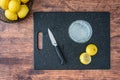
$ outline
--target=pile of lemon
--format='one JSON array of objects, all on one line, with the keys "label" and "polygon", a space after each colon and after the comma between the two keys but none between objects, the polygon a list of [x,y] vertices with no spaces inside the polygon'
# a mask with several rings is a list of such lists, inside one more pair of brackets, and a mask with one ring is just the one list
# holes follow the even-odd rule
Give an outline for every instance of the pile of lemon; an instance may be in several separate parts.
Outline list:
[{"label": "pile of lemon", "polygon": [[79,58],[80,62],[85,65],[87,65],[91,63],[91,56],[95,56],[93,55],[97,54],[98,50],[97,46],[94,44],[89,44],[86,48],[86,52],[81,53],[80,57]]},{"label": "pile of lemon", "polygon": [[29,0],[0,0],[0,9],[1,7],[4,11],[5,9],[5,17],[10,20],[18,20],[18,18],[23,18],[28,14],[29,10],[28,6],[25,4],[29,2]]}]

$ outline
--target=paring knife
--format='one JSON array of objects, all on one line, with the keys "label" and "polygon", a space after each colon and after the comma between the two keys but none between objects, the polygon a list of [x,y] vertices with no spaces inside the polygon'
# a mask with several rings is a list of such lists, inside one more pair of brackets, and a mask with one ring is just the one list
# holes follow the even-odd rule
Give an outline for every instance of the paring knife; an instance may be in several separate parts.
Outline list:
[{"label": "paring knife", "polygon": [[53,34],[49,28],[48,29],[48,33],[52,44],[55,48],[57,54],[61,62],[61,64],[65,63],[65,58],[64,60],[63,54],[59,47],[58,46],[58,45]]}]

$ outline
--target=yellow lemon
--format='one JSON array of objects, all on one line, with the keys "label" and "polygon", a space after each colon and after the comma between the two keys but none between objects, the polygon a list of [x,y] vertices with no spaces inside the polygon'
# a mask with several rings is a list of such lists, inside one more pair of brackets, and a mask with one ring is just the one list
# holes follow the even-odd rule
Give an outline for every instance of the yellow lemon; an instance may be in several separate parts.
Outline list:
[{"label": "yellow lemon", "polygon": [[29,11],[29,7],[28,9],[27,5],[23,4],[25,5],[21,5],[21,7],[18,13],[18,17],[20,18],[24,18],[28,13]]},{"label": "yellow lemon", "polygon": [[17,14],[9,10],[5,10],[5,15],[7,19],[12,20],[17,20]]},{"label": "yellow lemon", "polygon": [[86,53],[90,55],[90,56],[94,56],[97,52],[98,50],[97,46],[94,44],[89,44],[86,48]]},{"label": "yellow lemon", "polygon": [[16,1],[20,2],[18,3],[21,4],[21,0],[14,0]]},{"label": "yellow lemon", "polygon": [[28,0],[21,0],[22,3],[26,3],[30,1]]},{"label": "yellow lemon", "polygon": [[9,0],[0,0],[0,7],[5,10],[8,9]]},{"label": "yellow lemon", "polygon": [[85,65],[88,65],[91,61],[91,56],[85,52],[81,54],[79,58],[80,62]]},{"label": "yellow lemon", "polygon": [[21,4],[21,0],[18,0],[19,4]]},{"label": "yellow lemon", "polygon": [[13,12],[18,12],[20,8],[20,4],[18,0],[11,0],[9,3],[8,7],[10,11],[11,10]]}]

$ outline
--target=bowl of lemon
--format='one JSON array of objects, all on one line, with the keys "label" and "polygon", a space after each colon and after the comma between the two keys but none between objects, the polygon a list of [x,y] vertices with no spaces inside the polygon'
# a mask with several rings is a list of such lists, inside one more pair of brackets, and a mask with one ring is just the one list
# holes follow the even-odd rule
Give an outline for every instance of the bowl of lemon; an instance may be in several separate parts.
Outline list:
[{"label": "bowl of lemon", "polygon": [[5,22],[17,22],[22,20],[26,18],[28,15],[32,7],[33,1],[34,0],[0,0],[0,20],[4,21]]}]

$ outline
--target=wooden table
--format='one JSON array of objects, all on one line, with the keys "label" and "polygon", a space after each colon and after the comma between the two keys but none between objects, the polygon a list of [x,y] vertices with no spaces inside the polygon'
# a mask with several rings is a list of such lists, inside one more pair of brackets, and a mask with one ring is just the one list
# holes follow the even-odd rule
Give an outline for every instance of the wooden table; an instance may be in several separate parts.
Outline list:
[{"label": "wooden table", "polygon": [[[34,2],[32,10],[29,16],[24,20],[20,22],[16,23],[7,23],[0,21],[0,80],[120,80],[120,0],[34,0]],[[49,12],[62,11],[68,12],[79,11],[99,11],[97,12],[105,11],[109,11],[111,14],[111,28],[111,54],[111,69],[109,70],[44,70],[46,71],[40,70],[33,70],[33,23],[33,12],[37,12],[38,11],[42,11],[46,12],[51,11]]]}]

